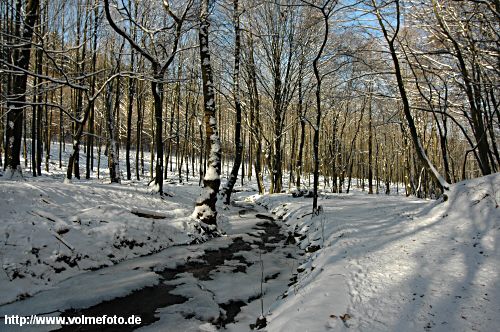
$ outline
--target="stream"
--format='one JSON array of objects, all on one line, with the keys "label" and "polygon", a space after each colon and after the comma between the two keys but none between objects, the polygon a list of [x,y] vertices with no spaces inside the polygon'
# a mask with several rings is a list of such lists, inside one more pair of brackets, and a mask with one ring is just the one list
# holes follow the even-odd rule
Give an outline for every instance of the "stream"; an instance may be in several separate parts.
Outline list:
[{"label": "stream", "polygon": [[[125,296],[102,302],[87,308],[74,308],[62,312],[61,316],[71,317],[84,315],[89,316],[115,315],[125,317],[133,315],[141,317],[141,325],[67,325],[53,331],[133,331],[158,322],[163,316],[158,314],[159,310],[181,318],[186,324],[194,320],[195,324],[209,323],[218,329],[234,323],[245,324],[248,329],[253,329],[257,317],[275,300],[288,289],[288,285],[295,279],[294,268],[298,256],[303,254],[295,246],[285,244],[287,237],[281,227],[282,222],[269,214],[261,212],[262,208],[249,203],[238,203],[231,208],[238,213],[233,218],[251,222],[251,227],[244,233],[230,235],[230,245],[217,249],[210,248],[210,240],[199,246],[203,253],[195,259],[181,262],[174,268],[164,268],[155,272],[161,276],[159,284],[134,291]],[[234,280],[234,275],[244,283],[246,287],[222,286],[223,281]],[[238,320],[238,315],[246,308],[247,313]],[[183,295],[183,289],[188,289],[187,293]],[[207,307],[207,301],[214,304]],[[165,330],[165,327],[158,327],[158,330]],[[231,287],[229,293],[226,287]],[[155,330],[153,324],[150,330]],[[175,325],[182,330],[181,325]]]}]

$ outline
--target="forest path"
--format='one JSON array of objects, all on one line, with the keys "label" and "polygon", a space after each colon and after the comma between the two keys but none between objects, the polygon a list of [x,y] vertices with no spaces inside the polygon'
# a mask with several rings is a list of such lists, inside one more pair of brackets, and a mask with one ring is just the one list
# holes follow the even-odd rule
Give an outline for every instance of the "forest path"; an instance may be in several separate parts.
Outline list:
[{"label": "forest path", "polygon": [[320,250],[313,253],[298,275],[298,282],[288,296],[275,305],[268,317],[267,331],[371,331],[498,331],[500,306],[499,270],[500,262],[500,212],[498,208],[500,177],[495,175],[455,184],[445,196],[435,201],[392,195],[369,195],[358,192],[351,195],[325,194],[320,202],[324,212],[313,219],[309,218],[310,208],[307,200],[291,199],[285,195],[271,195],[262,197],[258,202],[266,206],[277,215],[283,215],[286,224],[308,234],[300,244],[304,248],[320,246]]}]

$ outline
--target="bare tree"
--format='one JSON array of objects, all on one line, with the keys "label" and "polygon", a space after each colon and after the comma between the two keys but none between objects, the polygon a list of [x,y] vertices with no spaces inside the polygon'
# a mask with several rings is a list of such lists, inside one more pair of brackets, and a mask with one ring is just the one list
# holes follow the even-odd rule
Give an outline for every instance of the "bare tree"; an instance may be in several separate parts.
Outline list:
[{"label": "bare tree", "polygon": [[401,10],[399,0],[394,1],[396,15],[395,22],[395,27],[392,28],[392,37],[387,27],[387,21],[383,16],[377,3],[376,0],[371,0],[376,16],[385,40],[386,40],[393,63],[399,91],[403,106],[403,110],[415,149],[419,158],[423,165],[430,170],[433,177],[440,185],[445,190],[449,188],[449,185],[434,166],[428,157],[420,140],[410,108],[410,104],[407,93],[400,64],[400,60],[396,51],[396,39],[400,30],[401,18]]},{"label": "bare tree", "polygon": [[230,201],[231,193],[238,177],[239,169],[242,161],[243,147],[241,137],[242,110],[240,96],[240,65],[241,43],[240,17],[239,4],[239,0],[233,0],[233,20],[235,36],[234,55],[233,91],[234,101],[236,114],[235,123],[235,131],[234,135],[235,145],[235,158],[232,170],[231,171],[230,177],[223,191],[225,199],[224,203],[229,205]]},{"label": "bare tree", "polygon": [[[158,31],[173,30],[173,34],[170,51],[163,45],[158,45],[158,47],[151,52],[144,46],[139,45],[132,36],[116,24],[112,16],[110,8],[110,0],[104,0],[104,6],[107,20],[114,31],[127,40],[131,47],[133,48],[151,64],[152,73],[151,90],[154,100],[154,115],[156,127],[155,136],[156,155],[155,178],[155,184],[160,195],[163,195],[163,125],[163,111],[164,83],[166,71],[172,62],[178,50],[178,46],[183,32],[182,28],[187,16],[188,12],[192,5],[192,0],[188,1],[185,6],[180,15],[176,15],[173,11],[168,1],[163,1],[163,8],[173,22],[172,24],[158,30]],[[123,12],[129,24],[135,25],[139,28],[145,29],[142,25],[138,24],[136,20],[126,9],[126,4],[122,1],[122,8],[116,7],[117,12],[121,14]],[[152,31],[142,31],[146,34],[150,36],[149,43],[156,45],[155,33]],[[164,52],[164,57],[158,55]]]},{"label": "bare tree", "polygon": [[210,56],[209,39],[209,29],[210,25],[209,16],[209,0],[201,0],[199,18],[199,43],[204,105],[205,141],[209,146],[209,152],[207,170],[203,180],[203,189],[196,202],[196,207],[192,215],[202,223],[201,227],[206,231],[212,232],[216,229],[217,219],[216,203],[220,185],[221,163],[221,148],[217,124],[214,83]]},{"label": "bare tree", "polygon": [[329,19],[337,2],[334,0],[326,0],[322,5],[317,5],[307,1],[303,0],[303,2],[319,11],[320,11],[323,25],[324,27],[324,34],[318,51],[313,61],[313,70],[316,81],[315,99],[316,101],[316,120],[313,127],[313,131],[314,135],[313,140],[313,149],[314,167],[313,174],[314,178],[313,183],[313,214],[319,213],[318,202],[319,171],[320,160],[319,149],[322,114],[321,101],[321,91],[322,77],[319,71],[319,62],[322,56],[328,40],[329,32]]},{"label": "bare tree", "polygon": [[35,25],[38,19],[39,4],[39,0],[30,0],[26,1],[23,9],[23,0],[17,0],[15,6],[15,28],[13,32],[13,38],[12,64],[11,68],[16,71],[12,78],[7,105],[7,110],[5,138],[5,163],[6,175],[11,178],[22,175],[20,160],[21,144],[23,128],[24,110],[26,102],[26,89],[28,76],[27,71],[29,67],[32,44],[31,43]]}]

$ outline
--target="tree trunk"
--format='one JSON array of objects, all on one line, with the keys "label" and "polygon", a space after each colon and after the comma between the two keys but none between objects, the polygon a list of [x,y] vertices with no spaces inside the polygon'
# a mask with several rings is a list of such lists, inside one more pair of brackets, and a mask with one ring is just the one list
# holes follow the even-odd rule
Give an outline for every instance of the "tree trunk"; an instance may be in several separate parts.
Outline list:
[{"label": "tree trunk", "polygon": [[235,123],[235,157],[233,167],[231,171],[229,179],[223,191],[224,198],[225,198],[224,202],[227,206],[230,202],[230,198],[232,191],[237,179],[242,159],[243,147],[241,140],[241,129],[242,113],[240,97],[240,84],[239,80],[240,72],[240,51],[241,45],[240,38],[241,40],[240,31],[240,14],[238,8],[238,0],[233,0],[234,10],[233,18],[235,33],[235,44],[234,55],[235,59],[234,66],[234,75],[233,90],[236,114]]},{"label": "tree trunk", "polygon": [[[115,119],[113,109],[113,104],[112,100],[113,96],[113,83],[109,82],[106,93],[106,121],[108,132],[109,141],[108,158],[108,164],[110,175],[110,179],[111,183],[120,183],[121,179],[119,165],[119,143],[116,136],[117,133]],[[116,84],[116,92],[117,100],[119,100],[119,82],[117,79]]]},{"label": "tree trunk", "polygon": [[392,37],[389,36],[385,26],[384,20],[381,15],[379,10],[374,0],[372,0],[372,3],[376,9],[376,15],[384,36],[388,44],[394,67],[400,95],[403,105],[403,110],[410,132],[411,137],[418,157],[422,164],[431,171],[432,176],[439,184],[443,190],[449,190],[449,185],[443,177],[439,173],[429,159],[425,151],[417,132],[413,117],[410,110],[410,106],[403,78],[399,60],[394,43],[399,30],[400,20],[400,7],[399,0],[395,1],[397,18],[396,19],[397,28]]},{"label": "tree trunk", "polygon": [[163,195],[163,152],[162,129],[162,117],[163,95],[163,89],[162,76],[164,75],[158,76],[158,75],[154,77],[154,81],[151,83],[151,87],[154,100],[154,115],[156,127],[154,136],[155,138],[156,151],[155,184],[157,186],[157,190],[160,195]]},{"label": "tree trunk", "polygon": [[[95,118],[95,105],[94,101],[91,102],[88,127],[89,134],[87,137],[86,176],[86,180],[90,178],[90,175],[93,171],[93,161],[94,163],[93,153],[95,125],[94,126]],[[92,49],[92,65],[91,63],[92,72],[96,72],[97,56],[98,28],[99,26],[99,6],[95,6],[94,11],[94,19]],[[95,91],[96,82],[96,78],[94,75],[91,80],[91,94],[94,95]]]},{"label": "tree trunk", "polygon": [[[128,82],[129,86],[128,102],[127,119],[127,125],[126,148],[126,164],[127,180],[131,180],[131,174],[130,153],[131,143],[132,121],[132,114],[133,110],[134,96],[136,92],[135,83],[135,79],[129,78]],[[133,66],[134,61],[133,52],[132,53],[132,57],[130,66],[133,71]]]},{"label": "tree trunk", "polygon": [[373,139],[372,116],[372,111],[371,92],[371,88],[370,90],[370,94],[368,104],[369,121],[368,122],[368,157],[368,183],[369,189],[368,194],[373,194]]},{"label": "tree trunk", "polygon": [[319,154],[319,137],[320,133],[322,112],[321,107],[321,85],[322,81],[319,73],[318,64],[328,39],[329,29],[328,15],[323,6],[321,10],[323,18],[324,28],[325,30],[321,46],[313,62],[313,69],[316,80],[316,90],[315,94],[316,98],[316,122],[314,127],[313,148],[314,161],[313,186],[313,214],[317,214],[321,211],[318,208],[318,196],[319,174],[320,157]]},{"label": "tree trunk", "polygon": [[[32,109],[31,134],[31,165],[33,178],[37,176],[37,161],[36,157],[37,157],[36,151],[37,147],[37,106],[33,104]],[[37,88],[33,91],[35,92],[33,96],[33,102],[36,103],[37,95]],[[34,86],[36,87],[38,83],[38,80],[35,76],[34,81]],[[37,61],[36,66],[38,66],[39,65]]]},{"label": "tree trunk", "polygon": [[[131,143],[132,121],[132,116],[134,99],[136,92],[136,80],[131,77],[128,80],[128,86],[129,90],[128,97],[127,123],[126,146],[126,166],[127,180],[131,180],[131,172],[130,155]],[[133,72],[135,63],[135,51],[131,49],[130,67],[130,71]],[[137,26],[133,25],[132,30],[132,37],[135,41],[136,35],[136,27]],[[132,12],[133,1],[129,1],[129,12]],[[136,2],[134,8],[135,12],[135,16],[137,16],[137,4]]]},{"label": "tree trunk", "polygon": [[[24,113],[23,109],[26,99],[27,73],[20,73],[13,76],[12,81],[12,95],[15,97],[7,101],[7,107],[8,109],[6,123],[5,161],[6,175],[9,178],[21,176],[22,172],[20,162],[20,158]],[[22,0],[16,0],[16,7],[19,15],[16,19],[16,24],[17,28],[14,32],[15,43],[22,45],[13,50],[13,64],[26,71],[29,67],[31,48],[31,43],[34,27],[39,15],[37,15],[39,4],[39,0],[27,0],[26,7],[23,12],[27,14],[22,25],[20,14],[22,10]]]},{"label": "tree trunk", "polygon": [[260,105],[259,92],[257,86],[257,78],[253,47],[253,39],[250,34],[248,47],[249,51],[248,72],[249,76],[250,104],[250,121],[252,125],[252,133],[251,138],[253,143],[255,154],[254,163],[256,175],[256,178],[259,194],[264,194],[265,190],[262,171],[262,139],[261,135],[260,110]]},{"label": "tree trunk", "polygon": [[135,160],[136,164],[136,178],[139,182],[140,178],[140,152],[142,149],[142,96],[140,99],[138,96],[137,101],[137,113],[136,134],[136,156]]},{"label": "tree trunk", "polygon": [[200,55],[202,78],[204,106],[205,132],[205,141],[210,144],[209,158],[206,172],[203,183],[203,189],[199,197],[196,202],[196,206],[193,215],[201,222],[208,226],[207,230],[213,231],[216,227],[217,216],[216,207],[217,195],[219,191],[220,184],[221,164],[221,149],[217,126],[216,110],[215,105],[214,83],[210,58],[209,43],[209,22],[208,18],[209,14],[209,0],[201,0],[200,17],[199,38],[200,46]]},{"label": "tree trunk", "polygon": [[303,153],[305,141],[305,130],[306,122],[305,113],[303,109],[303,99],[302,86],[303,82],[302,71],[302,65],[299,70],[298,95],[298,106],[299,110],[298,111],[300,119],[300,134],[299,147],[296,164],[296,186],[299,191],[301,187],[301,176],[303,172]]}]

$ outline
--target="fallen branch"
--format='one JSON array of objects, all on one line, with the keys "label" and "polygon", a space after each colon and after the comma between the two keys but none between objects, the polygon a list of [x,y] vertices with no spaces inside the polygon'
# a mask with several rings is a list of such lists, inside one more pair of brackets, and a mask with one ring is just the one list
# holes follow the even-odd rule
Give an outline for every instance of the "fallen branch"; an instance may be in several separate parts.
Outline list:
[{"label": "fallen branch", "polygon": [[266,214],[259,213],[254,216],[257,218],[271,221],[275,221],[276,219],[275,220],[274,216]]},{"label": "fallen branch", "polygon": [[73,252],[75,249],[75,248],[64,240],[60,235],[55,232],[51,230],[50,231],[54,237],[62,243],[69,249]]},{"label": "fallen branch", "polygon": [[148,211],[140,209],[135,208],[131,210],[131,213],[138,216],[143,218],[158,219],[165,219],[166,217],[166,215],[153,211]]},{"label": "fallen branch", "polygon": [[[66,223],[56,216],[53,215],[47,212],[39,210],[35,210],[30,213],[30,214],[44,218],[50,221],[54,222],[55,226],[59,229],[59,232],[66,232],[69,230],[67,227]],[[49,227],[49,232],[58,240],[73,252],[75,249],[72,245],[65,241],[57,232],[50,228]]]}]

